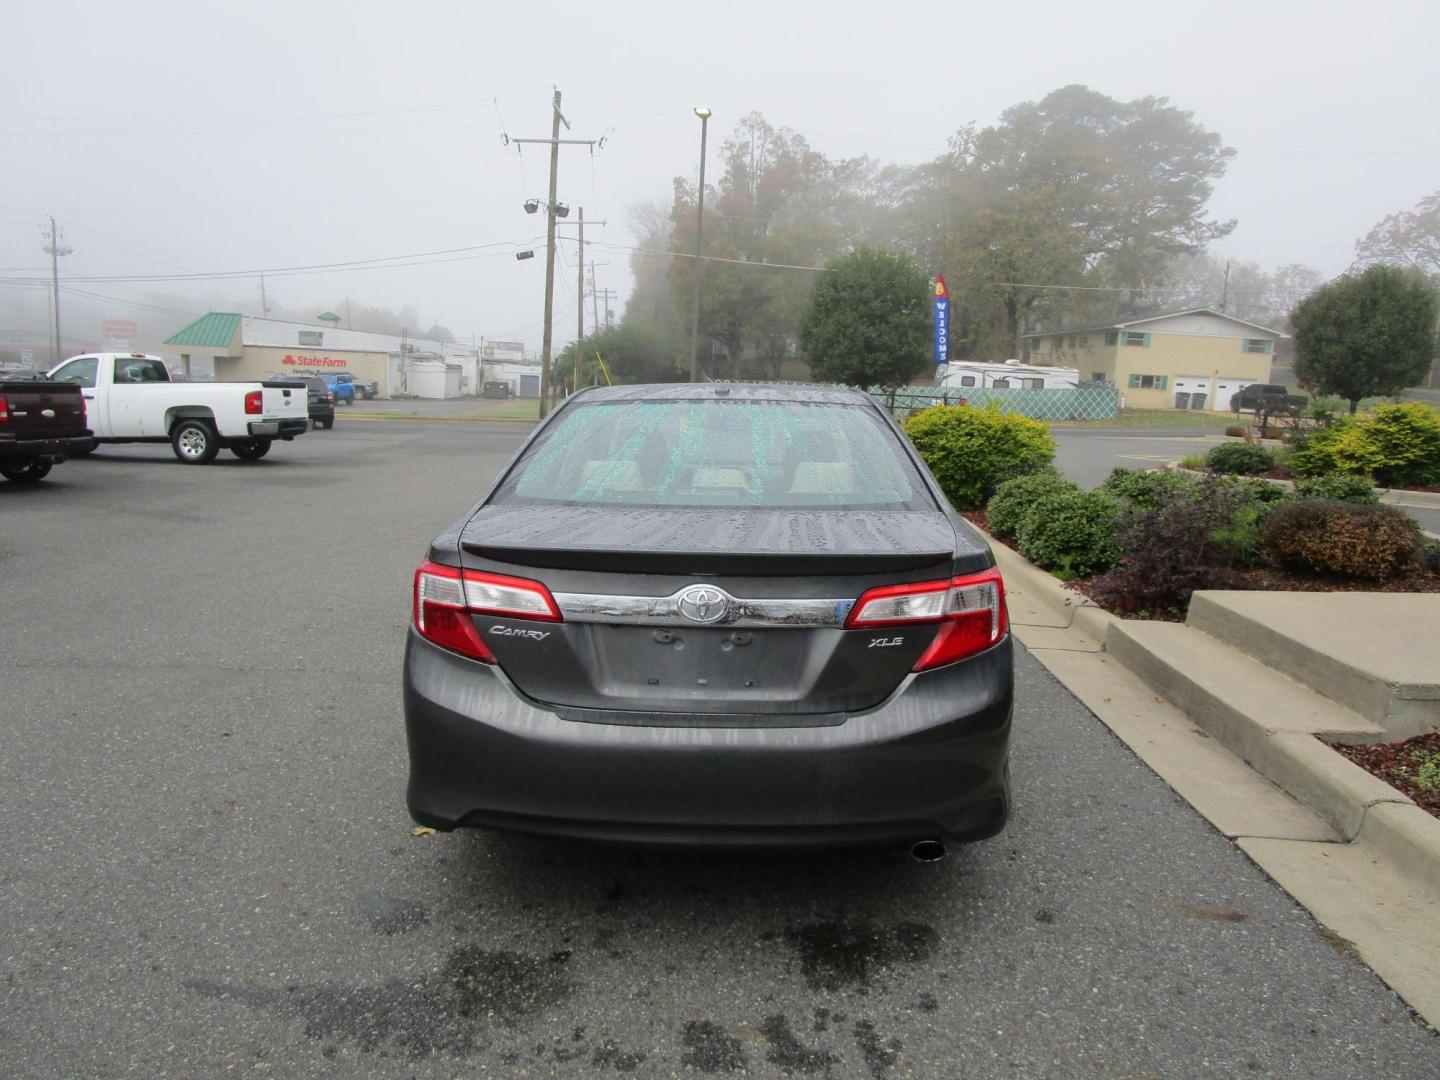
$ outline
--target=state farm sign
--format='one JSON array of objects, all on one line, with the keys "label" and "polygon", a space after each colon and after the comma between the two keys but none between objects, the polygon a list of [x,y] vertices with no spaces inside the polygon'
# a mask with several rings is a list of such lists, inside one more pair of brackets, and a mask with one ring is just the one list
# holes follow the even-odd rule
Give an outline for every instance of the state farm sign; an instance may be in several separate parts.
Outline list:
[{"label": "state farm sign", "polygon": [[289,366],[300,366],[318,368],[344,368],[348,365],[346,360],[327,356],[318,356],[294,355],[286,354],[283,359],[282,364]]}]

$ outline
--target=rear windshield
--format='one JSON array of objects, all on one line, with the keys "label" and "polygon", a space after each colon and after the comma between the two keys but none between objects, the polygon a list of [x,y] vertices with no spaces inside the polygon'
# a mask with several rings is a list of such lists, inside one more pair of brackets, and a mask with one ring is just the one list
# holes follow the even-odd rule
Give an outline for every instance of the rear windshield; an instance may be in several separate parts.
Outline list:
[{"label": "rear windshield", "polygon": [[494,504],[707,507],[734,505],[764,508],[800,508],[934,510],[936,505],[893,431],[870,406],[781,401],[669,400],[665,401],[579,404],[566,409],[530,448],[490,501]]}]

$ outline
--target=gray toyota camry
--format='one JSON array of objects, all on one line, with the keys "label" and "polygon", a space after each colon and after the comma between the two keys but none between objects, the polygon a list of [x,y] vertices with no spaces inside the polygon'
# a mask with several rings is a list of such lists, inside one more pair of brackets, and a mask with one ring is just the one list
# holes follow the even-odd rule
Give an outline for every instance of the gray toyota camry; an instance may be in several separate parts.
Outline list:
[{"label": "gray toyota camry", "polygon": [[405,650],[404,699],[410,766],[408,804],[415,821],[440,829],[466,826],[656,845],[782,846],[905,845],[924,858],[940,855],[945,840],[975,840],[1000,832],[1009,814],[1008,748],[1014,663],[1001,579],[985,541],[956,513],[889,414],[860,392],[796,386],[686,384],[595,389],[576,394],[539,427],[481,500],[433,541],[414,578],[413,619]]}]

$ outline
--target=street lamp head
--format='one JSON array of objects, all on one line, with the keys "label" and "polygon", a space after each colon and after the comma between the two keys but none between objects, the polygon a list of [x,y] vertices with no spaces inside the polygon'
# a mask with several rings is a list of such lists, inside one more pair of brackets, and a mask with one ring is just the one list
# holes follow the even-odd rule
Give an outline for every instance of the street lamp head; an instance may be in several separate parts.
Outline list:
[{"label": "street lamp head", "polygon": [[515,257],[517,261],[521,261],[534,258],[534,250],[523,250],[516,253]]},{"label": "street lamp head", "polygon": [[527,214],[533,214],[537,213],[540,206],[540,200],[533,198],[526,200],[523,205],[524,209]]},{"label": "street lamp head", "polygon": [[567,204],[557,203],[553,208],[555,216],[562,218],[568,217],[570,210]]},{"label": "street lamp head", "polygon": [[706,107],[695,107],[693,110],[696,116],[703,120],[708,120],[708,119],[712,114],[711,110]]}]

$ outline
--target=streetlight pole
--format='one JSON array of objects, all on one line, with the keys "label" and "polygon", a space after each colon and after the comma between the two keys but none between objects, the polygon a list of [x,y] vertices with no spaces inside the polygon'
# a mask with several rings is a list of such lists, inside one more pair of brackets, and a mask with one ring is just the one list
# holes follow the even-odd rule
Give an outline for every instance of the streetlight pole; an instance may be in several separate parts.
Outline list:
[{"label": "streetlight pole", "polygon": [[52,366],[62,361],[63,341],[61,334],[61,327],[58,273],[58,257],[71,254],[73,249],[62,245],[60,241],[60,235],[53,216],[51,215],[49,241],[44,249],[51,257],[52,283],[52,298],[55,338]]},{"label": "streetlight pole", "polygon": [[712,110],[702,107],[695,107],[694,112],[701,120],[702,126],[699,175],[695,256],[693,270],[691,351],[690,362],[690,382],[698,382],[700,375],[698,360],[698,330],[700,306],[700,281],[702,265],[703,211],[704,202],[706,145],[708,122]]}]

